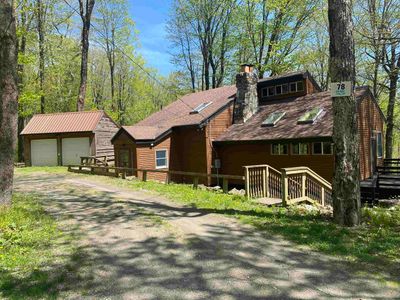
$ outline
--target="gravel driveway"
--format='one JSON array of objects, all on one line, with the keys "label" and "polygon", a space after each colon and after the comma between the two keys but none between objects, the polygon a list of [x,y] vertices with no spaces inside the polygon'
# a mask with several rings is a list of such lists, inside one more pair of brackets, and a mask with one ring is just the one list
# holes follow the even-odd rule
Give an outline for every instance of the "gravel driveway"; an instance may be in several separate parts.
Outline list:
[{"label": "gravel driveway", "polygon": [[153,193],[142,191],[122,190],[79,175],[61,175],[38,173],[30,175],[17,175],[15,184],[18,191],[42,193],[45,207],[55,216],[70,224],[78,225],[83,234],[80,242],[86,254],[85,262],[90,270],[90,280],[81,294],[68,294],[70,298],[111,299],[371,299],[400,299],[400,292],[397,287],[386,286],[385,281],[374,277],[366,272],[350,270],[348,265],[332,257],[299,248],[279,237],[267,235],[239,223],[235,219],[207,213],[188,207],[184,207]]}]

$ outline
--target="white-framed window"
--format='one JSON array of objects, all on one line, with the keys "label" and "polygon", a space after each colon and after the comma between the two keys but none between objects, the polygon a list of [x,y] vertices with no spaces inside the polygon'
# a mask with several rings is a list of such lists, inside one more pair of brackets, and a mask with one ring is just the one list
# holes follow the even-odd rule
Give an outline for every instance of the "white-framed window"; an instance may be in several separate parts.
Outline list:
[{"label": "white-framed window", "polygon": [[330,142],[314,142],[313,145],[312,149],[313,151],[313,155],[332,155],[333,153],[333,144]]},{"label": "white-framed window", "polygon": [[277,85],[276,87],[275,85],[275,94],[277,95],[281,95],[282,93],[282,86],[281,85]]},{"label": "white-framed window", "polygon": [[289,85],[291,94],[292,92],[296,92],[297,90],[297,86],[296,82],[291,82]]},{"label": "white-framed window", "polygon": [[168,167],[168,163],[167,150],[165,149],[160,149],[155,151],[156,169],[166,168]]},{"label": "white-framed window", "polygon": [[382,158],[383,156],[383,147],[382,132],[378,132],[376,133],[377,143],[376,142],[377,150],[377,156],[378,158]]},{"label": "white-framed window", "polygon": [[295,155],[308,155],[309,153],[309,144],[307,143],[292,143],[292,147],[291,145],[292,150],[292,154]]},{"label": "white-framed window", "polygon": [[262,91],[262,97],[267,97],[268,95],[268,88],[263,88]]},{"label": "white-framed window", "polygon": [[275,143],[271,145],[271,154],[274,155],[288,155],[288,144]]},{"label": "white-framed window", "polygon": [[268,90],[267,89],[268,93],[268,96],[274,96],[275,94],[275,88],[276,87],[272,86],[267,88]]},{"label": "white-framed window", "polygon": [[303,81],[299,81],[296,83],[297,87],[297,91],[299,92],[300,91],[304,91],[304,85]]},{"label": "white-framed window", "polygon": [[289,91],[289,86],[286,82],[286,84],[282,84],[282,94],[287,94]]}]

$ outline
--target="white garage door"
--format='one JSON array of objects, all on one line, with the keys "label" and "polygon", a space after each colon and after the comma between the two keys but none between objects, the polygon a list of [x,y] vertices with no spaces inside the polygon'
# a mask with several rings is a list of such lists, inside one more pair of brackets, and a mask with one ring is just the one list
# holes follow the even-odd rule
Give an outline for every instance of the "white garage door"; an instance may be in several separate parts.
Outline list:
[{"label": "white garage door", "polygon": [[63,138],[62,141],[62,161],[63,165],[74,165],[82,163],[80,157],[85,156],[90,156],[90,145],[89,138]]},{"label": "white garage door", "polygon": [[42,139],[38,140],[31,140],[31,160],[32,166],[57,166],[57,139]]}]

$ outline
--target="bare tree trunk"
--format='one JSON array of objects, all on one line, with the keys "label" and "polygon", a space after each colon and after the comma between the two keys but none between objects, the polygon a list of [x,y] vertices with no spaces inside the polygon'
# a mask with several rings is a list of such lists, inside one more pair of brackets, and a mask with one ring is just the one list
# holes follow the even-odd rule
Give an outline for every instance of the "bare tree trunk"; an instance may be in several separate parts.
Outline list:
[{"label": "bare tree trunk", "polygon": [[[333,98],[333,111],[334,115],[333,126],[333,136],[335,159],[335,165],[333,183],[333,205],[335,222],[341,225],[350,226],[354,226],[360,223],[360,192],[359,147],[359,139],[356,116],[357,104],[354,95],[347,97]],[[355,61],[353,31],[352,16],[352,0],[328,0],[328,10],[330,41],[330,74],[332,82],[351,81],[354,86],[355,80]]]},{"label": "bare tree trunk", "polygon": [[17,137],[17,118],[18,106],[17,99],[18,95],[17,78],[17,45],[16,30],[14,14],[14,4],[12,0],[0,0],[0,138],[0,205],[9,205],[11,202],[13,179],[13,170],[14,154]]},{"label": "bare tree trunk", "polygon": [[37,12],[37,28],[38,32],[39,50],[39,84],[41,96],[40,97],[40,110],[42,114],[45,113],[45,98],[43,90],[44,88],[44,69],[45,65],[44,61],[45,57],[44,50],[44,10],[42,0],[37,0],[36,6]]},{"label": "bare tree trunk", "polygon": [[82,21],[81,46],[81,66],[80,77],[81,77],[78,97],[77,104],[77,111],[83,111],[84,109],[86,93],[87,85],[87,77],[89,44],[89,35],[91,23],[91,17],[93,9],[95,4],[95,0],[87,0],[84,2],[83,0],[79,0],[80,10],[80,14]]},{"label": "bare tree trunk", "polygon": [[[18,148],[17,150],[18,162],[24,162],[24,155],[23,138],[20,134],[24,128],[25,120],[23,116],[19,112],[18,117]],[[18,91],[20,94],[23,88],[24,81],[24,63],[18,63]],[[18,43],[18,55],[24,56],[26,51],[26,35],[27,34],[23,33],[19,42]],[[25,30],[27,30],[27,23],[26,10],[22,9],[21,12],[21,22],[20,26]],[[22,108],[19,103],[18,111],[21,112]]]}]

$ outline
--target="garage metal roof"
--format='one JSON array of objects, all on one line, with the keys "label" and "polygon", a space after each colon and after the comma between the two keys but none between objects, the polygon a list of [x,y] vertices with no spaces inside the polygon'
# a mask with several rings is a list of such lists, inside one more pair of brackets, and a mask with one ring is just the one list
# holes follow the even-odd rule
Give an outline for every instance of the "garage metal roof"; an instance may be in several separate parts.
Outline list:
[{"label": "garage metal roof", "polygon": [[21,135],[42,134],[61,133],[84,132],[91,132],[95,130],[104,113],[105,115],[104,111],[86,111],[82,112],[70,112],[47,114],[38,114],[33,116],[27,125],[21,133]]}]

